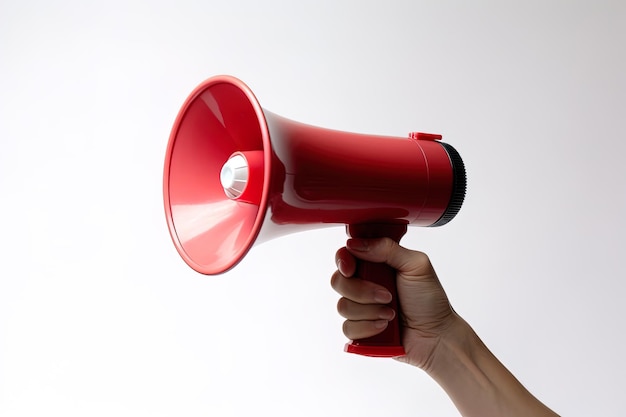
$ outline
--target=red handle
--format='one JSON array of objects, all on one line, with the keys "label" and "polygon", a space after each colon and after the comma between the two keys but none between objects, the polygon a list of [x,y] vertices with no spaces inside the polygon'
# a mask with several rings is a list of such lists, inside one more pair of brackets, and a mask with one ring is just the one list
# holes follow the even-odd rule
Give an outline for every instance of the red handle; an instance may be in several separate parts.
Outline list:
[{"label": "red handle", "polygon": [[[390,357],[403,356],[405,352],[402,344],[401,325],[399,318],[399,308],[396,283],[396,270],[386,264],[358,260],[355,276],[383,286],[392,294],[392,301],[388,304],[396,313],[395,317],[383,332],[371,337],[350,341],[345,347],[346,352],[375,357]],[[372,238],[389,237],[398,243],[407,230],[407,224],[361,224],[357,225],[347,225],[347,234],[353,238]]]}]

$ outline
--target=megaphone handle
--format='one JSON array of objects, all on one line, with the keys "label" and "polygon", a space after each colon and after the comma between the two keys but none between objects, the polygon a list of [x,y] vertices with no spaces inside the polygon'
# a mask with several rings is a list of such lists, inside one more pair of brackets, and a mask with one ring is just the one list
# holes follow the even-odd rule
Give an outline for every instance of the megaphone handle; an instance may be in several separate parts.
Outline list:
[{"label": "megaphone handle", "polygon": [[[393,357],[405,355],[402,343],[402,334],[401,323],[399,319],[399,308],[396,281],[396,270],[386,264],[363,261],[359,260],[357,263],[356,276],[383,286],[389,290],[393,297],[392,301],[388,304],[397,314],[384,331],[374,336],[351,341],[344,346],[346,352],[375,357]],[[353,238],[372,238],[389,237],[398,243],[407,230],[407,224],[377,224],[367,224],[347,225],[347,234]]]}]

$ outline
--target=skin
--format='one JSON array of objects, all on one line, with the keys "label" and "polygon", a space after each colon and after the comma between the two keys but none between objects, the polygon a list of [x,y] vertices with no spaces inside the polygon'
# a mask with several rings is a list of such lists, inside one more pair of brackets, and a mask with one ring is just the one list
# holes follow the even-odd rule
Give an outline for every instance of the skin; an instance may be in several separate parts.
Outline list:
[{"label": "skin", "polygon": [[[406,355],[395,359],[423,369],[445,390],[461,414],[466,417],[515,416],[558,416],[529,392],[522,385],[486,347],[468,324],[453,309],[427,255],[421,252],[405,249],[389,238],[377,239],[350,239],[344,248],[339,249],[336,254],[337,271],[331,277],[331,285],[341,296],[337,306],[339,314],[345,318],[343,332],[349,339],[359,339],[380,333],[395,315],[399,314],[403,324],[403,343]],[[385,288],[353,276],[355,272],[357,259],[386,263],[397,270],[398,299],[401,311],[397,312],[385,305],[391,301],[391,295]]]}]

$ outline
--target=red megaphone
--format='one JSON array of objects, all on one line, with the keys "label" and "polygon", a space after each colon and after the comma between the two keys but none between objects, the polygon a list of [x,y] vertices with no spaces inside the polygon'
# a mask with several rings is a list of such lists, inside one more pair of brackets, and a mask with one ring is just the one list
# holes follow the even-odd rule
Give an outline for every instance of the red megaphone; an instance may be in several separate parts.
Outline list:
[{"label": "red megaphone", "polygon": [[[405,138],[349,133],[310,126],[283,118],[262,108],[251,91],[242,81],[230,76],[217,76],[204,81],[188,96],[175,121],[168,144],[164,170],[164,205],[171,237],[180,255],[190,267],[201,273],[211,275],[223,273],[239,263],[253,245],[289,233],[338,224],[347,225],[348,234],[353,237],[390,237],[398,241],[406,233],[407,225],[424,226],[440,226],[450,221],[460,210],[465,195],[466,177],[462,159],[453,147],[440,141],[441,135],[414,133]],[[346,351],[371,356],[403,356],[399,321],[396,317],[384,332],[374,337],[353,341],[347,345]],[[360,262],[356,275],[386,286],[394,296],[391,307],[398,311],[394,270],[383,264]]]}]

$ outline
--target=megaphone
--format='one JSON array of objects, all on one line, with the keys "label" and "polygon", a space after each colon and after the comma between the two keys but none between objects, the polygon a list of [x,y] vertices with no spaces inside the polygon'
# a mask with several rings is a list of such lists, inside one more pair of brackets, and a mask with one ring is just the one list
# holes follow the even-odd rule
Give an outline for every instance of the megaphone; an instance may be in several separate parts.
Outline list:
[{"label": "megaphone", "polygon": [[[462,207],[466,188],[466,174],[462,159],[453,147],[441,141],[441,135],[414,132],[405,137],[378,136],[345,132],[312,126],[284,118],[262,108],[249,87],[236,77],[223,75],[210,78],[199,85],[185,101],[173,125],[166,152],[163,183],[166,218],[172,240],[179,254],[188,265],[199,273],[213,275],[224,273],[241,261],[252,246],[286,234],[332,225],[346,225],[348,234],[353,237],[389,237],[397,241],[407,232],[407,226],[441,226],[453,219]],[[351,341],[346,345],[345,351],[368,356],[390,357],[403,355],[400,321],[396,317],[381,334],[368,338]],[[382,284],[393,294],[392,308],[398,309],[394,270],[384,264],[359,262],[356,276]]]}]

